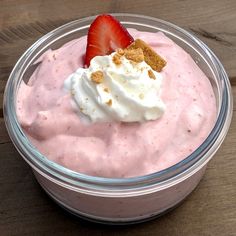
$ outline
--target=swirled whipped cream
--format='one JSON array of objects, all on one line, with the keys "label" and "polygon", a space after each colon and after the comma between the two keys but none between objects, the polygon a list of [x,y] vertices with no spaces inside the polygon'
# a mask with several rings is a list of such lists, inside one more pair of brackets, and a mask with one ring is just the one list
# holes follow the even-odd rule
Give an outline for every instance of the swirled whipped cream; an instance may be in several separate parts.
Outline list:
[{"label": "swirled whipped cream", "polygon": [[121,50],[106,56],[97,56],[92,59],[89,68],[80,68],[68,77],[64,84],[65,88],[70,91],[74,101],[78,108],[80,115],[84,116],[89,118],[91,122],[109,122],[113,121],[130,122],[140,122],[158,119],[163,113],[165,109],[165,105],[161,99],[160,95],[160,91],[163,78],[161,74],[153,70],[143,59],[142,54],[137,53],[137,50],[125,54],[123,50]]}]

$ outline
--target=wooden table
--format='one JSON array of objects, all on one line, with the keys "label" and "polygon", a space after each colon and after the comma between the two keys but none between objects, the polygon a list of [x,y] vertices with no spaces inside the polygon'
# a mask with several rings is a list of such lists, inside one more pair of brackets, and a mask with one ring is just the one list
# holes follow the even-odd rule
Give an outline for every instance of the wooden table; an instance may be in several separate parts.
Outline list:
[{"label": "wooden table", "polygon": [[201,1],[189,0],[158,0],[106,0],[100,1],[72,0],[0,0],[0,158],[0,235],[92,235],[184,235],[223,235],[230,236],[236,235],[236,164],[235,156],[236,152],[236,126],[234,117],[226,140],[212,161],[210,162],[205,176],[197,188],[179,208],[158,219],[142,224],[124,227],[109,227],[88,223],[71,216],[56,205],[44,192],[35,180],[29,167],[22,159],[13,146],[6,131],[3,119],[2,103],[4,88],[10,72],[19,57],[34,41],[47,32],[62,24],[74,19],[106,12],[122,12],[143,14],[160,18],[174,23],[193,32],[213,50],[224,64],[233,86],[234,100],[236,99],[236,56],[236,0],[224,0],[220,1],[212,0]]}]

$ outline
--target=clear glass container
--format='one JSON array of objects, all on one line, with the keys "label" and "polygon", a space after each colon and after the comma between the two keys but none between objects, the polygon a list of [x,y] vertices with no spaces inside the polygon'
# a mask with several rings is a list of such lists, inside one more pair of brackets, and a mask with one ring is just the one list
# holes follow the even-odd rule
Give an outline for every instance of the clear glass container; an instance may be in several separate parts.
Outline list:
[{"label": "clear glass container", "polygon": [[232,97],[230,84],[226,73],[221,63],[207,46],[193,35],[182,29],[170,23],[154,18],[140,15],[124,14],[114,14],[126,28],[135,28],[142,31],[156,32],[161,31],[183,48],[189,53],[209,79],[213,88],[217,102],[218,113],[216,123],[210,134],[197,150],[180,162],[164,170],[149,175],[131,178],[105,178],[90,176],[72,171],[49,160],[38,151],[28,140],[17,120],[15,104],[18,88],[22,80],[27,81],[37,66],[34,64],[38,57],[47,50],[58,48],[70,40],[86,35],[89,27],[95,16],[73,21],[56,29],[42,37],[25,52],[16,64],[10,76],[5,90],[4,101],[4,113],[6,126],[12,141],[23,158],[32,168],[36,178],[45,191],[60,205],[74,214],[88,219],[104,223],[121,224],[140,222],[160,215],[174,207],[193,191],[203,176],[207,163],[214,155],[225,138],[230,125],[232,114]]}]

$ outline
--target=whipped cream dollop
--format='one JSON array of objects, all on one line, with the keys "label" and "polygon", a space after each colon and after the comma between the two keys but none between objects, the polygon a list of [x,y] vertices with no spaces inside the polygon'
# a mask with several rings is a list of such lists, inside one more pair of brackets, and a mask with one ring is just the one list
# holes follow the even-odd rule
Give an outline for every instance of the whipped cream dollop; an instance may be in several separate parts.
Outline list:
[{"label": "whipped cream dollop", "polygon": [[165,105],[161,99],[160,94],[161,86],[163,78],[161,74],[153,70],[144,60],[140,62],[135,62],[126,58],[125,56],[121,56],[117,57],[116,51],[110,55],[104,56],[97,56],[92,59],[89,68],[80,68],[66,79],[64,86],[71,94],[80,114],[90,119],[91,122],[109,122],[113,121],[132,122],[141,122],[158,119],[163,113],[165,109]]}]

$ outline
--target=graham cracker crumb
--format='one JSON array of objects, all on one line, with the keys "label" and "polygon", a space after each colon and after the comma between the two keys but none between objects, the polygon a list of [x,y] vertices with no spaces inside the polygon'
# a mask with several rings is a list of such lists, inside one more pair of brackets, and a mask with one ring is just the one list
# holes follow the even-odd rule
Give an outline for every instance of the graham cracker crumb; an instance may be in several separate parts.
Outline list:
[{"label": "graham cracker crumb", "polygon": [[74,96],[75,96],[75,90],[73,88],[71,91],[71,95]]},{"label": "graham cracker crumb", "polygon": [[114,55],[113,54],[112,60],[114,64],[119,65],[121,64],[121,59],[120,61],[121,55],[117,53]]},{"label": "graham cracker crumb", "polygon": [[120,55],[122,56],[126,53],[125,52],[123,49],[119,48],[115,51]]},{"label": "graham cracker crumb", "polygon": [[139,96],[140,99],[143,99],[144,98],[144,94],[142,93],[140,93]]},{"label": "graham cracker crumb", "polygon": [[143,61],[144,61],[144,57],[143,50],[140,48],[136,48],[132,49],[134,48],[130,49],[128,48],[123,52],[125,52],[124,56],[129,60],[130,60],[134,62],[139,63]]},{"label": "graham cracker crumb", "polygon": [[109,93],[109,89],[108,88],[104,88],[104,91],[108,93]]},{"label": "graham cracker crumb", "polygon": [[105,103],[109,106],[112,106],[112,100],[110,99]]},{"label": "graham cracker crumb", "polygon": [[140,39],[136,39],[131,45],[129,45],[127,49],[135,49],[139,48],[142,49],[144,56],[144,61],[154,70],[158,72],[160,72],[165,65],[166,65],[166,61],[151,48],[150,46]]},{"label": "graham cracker crumb", "polygon": [[93,82],[98,84],[103,82],[104,76],[103,77],[103,72],[101,71],[95,71],[97,72],[93,72],[91,75],[91,79]]},{"label": "graham cracker crumb", "polygon": [[155,75],[152,70],[148,70],[148,74],[150,78],[155,80],[156,79]]}]

